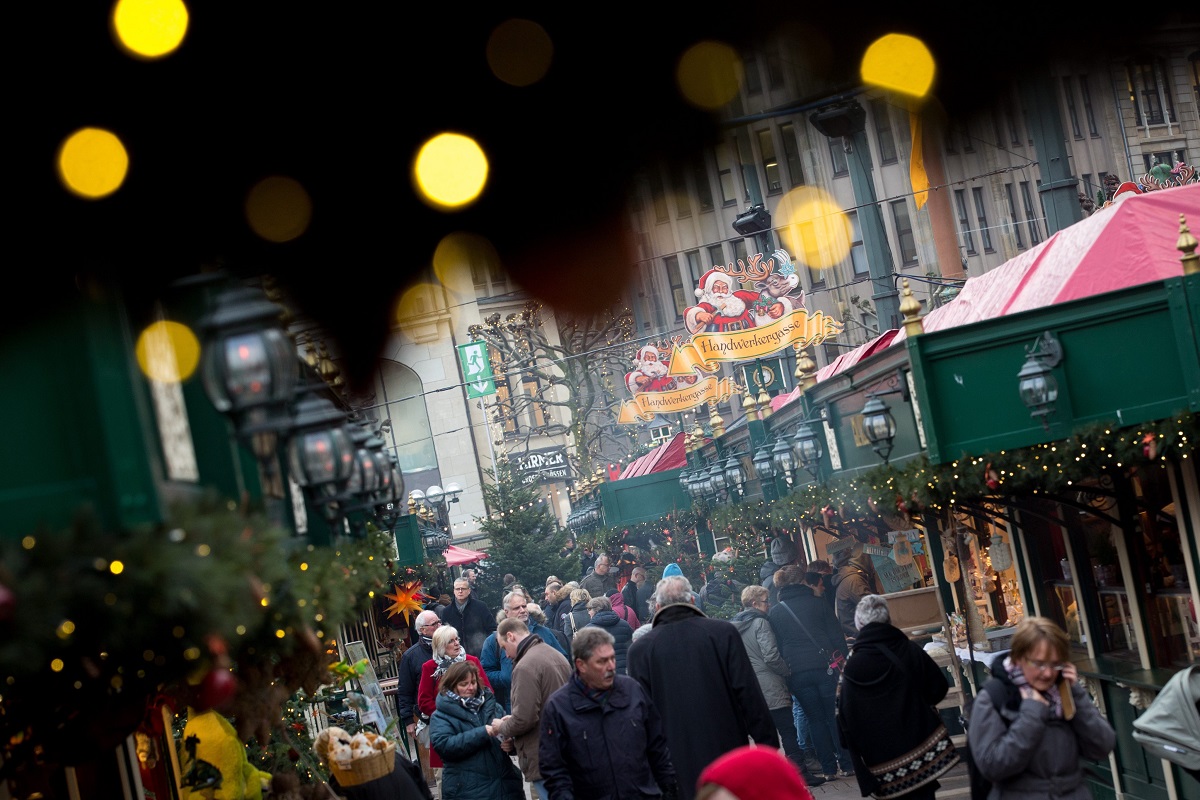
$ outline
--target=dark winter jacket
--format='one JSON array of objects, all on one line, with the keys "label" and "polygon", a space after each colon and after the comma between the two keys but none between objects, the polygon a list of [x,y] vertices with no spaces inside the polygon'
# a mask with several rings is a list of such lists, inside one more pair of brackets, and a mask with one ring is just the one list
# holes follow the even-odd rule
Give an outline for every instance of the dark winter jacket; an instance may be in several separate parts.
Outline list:
[{"label": "dark winter jacket", "polygon": [[1001,708],[995,707],[989,691],[980,691],[972,703],[969,742],[972,758],[981,773],[993,782],[992,797],[1001,800],[1030,800],[1037,798],[1060,800],[1086,800],[1092,796],[1086,782],[1081,759],[1096,761],[1106,759],[1115,745],[1115,733],[1078,680],[1070,688],[1076,712],[1071,721],[1053,718],[1049,706],[1034,699],[1021,699],[1018,688],[1012,683],[1003,664],[1005,659],[997,657],[993,666],[993,677],[1005,685],[1010,701]]},{"label": "dark winter jacket", "polygon": [[587,601],[581,601],[573,605],[563,624],[562,630],[567,637],[568,641],[572,640],[577,629],[586,626],[590,621],[590,617],[587,611]]},{"label": "dark winter jacket", "polygon": [[[941,719],[935,707],[948,693],[948,676],[922,649],[901,631],[888,623],[870,623],[862,628],[844,667],[840,693],[838,719],[845,745],[851,752],[860,789],[865,796],[878,788],[867,767],[885,763],[912,751],[941,726]],[[900,668],[883,653],[885,648],[899,659]]]},{"label": "dark winter jacket", "polygon": [[779,651],[774,631],[767,615],[755,609],[744,609],[730,620],[738,630],[769,708],[792,708],[792,697],[786,679],[791,672]]},{"label": "dark winter jacket", "polygon": [[594,626],[603,628],[614,637],[614,650],[616,658],[616,670],[619,675],[627,675],[626,656],[633,634],[633,630],[627,622],[619,617],[612,610],[601,610],[596,612],[588,624]]},{"label": "dark winter jacket", "polygon": [[773,747],[778,745],[778,733],[736,626],[727,621],[708,618],[691,603],[674,603],[657,610],[651,631],[632,642],[627,655],[628,673],[646,688],[657,708],[669,710],[664,718],[667,740],[679,778],[680,799],[692,800],[700,772],[720,755],[753,741]]},{"label": "dark winter jacket", "polygon": [[397,711],[400,726],[403,727],[414,720],[417,703],[417,697],[423,664],[432,658],[432,647],[419,639],[417,643],[409,647],[402,655],[398,670],[398,680],[396,697]]},{"label": "dark winter jacket", "polygon": [[572,678],[549,698],[543,710],[539,751],[539,768],[549,796],[558,800],[607,800],[611,798],[652,798],[661,796],[664,789],[675,786],[677,778],[665,737],[659,712],[642,685],[619,673],[603,706],[586,696],[578,678]]},{"label": "dark winter jacket", "polygon": [[467,653],[479,657],[483,644],[489,633],[496,629],[496,618],[483,602],[470,595],[464,608],[460,613],[457,605],[453,602],[443,610],[442,622],[453,627],[458,631],[461,644]]},{"label": "dark winter jacket", "polygon": [[328,784],[335,794],[348,800],[395,800],[401,798],[416,800],[432,800],[432,794],[419,765],[398,752],[395,756],[395,764],[393,772],[389,775],[352,786],[341,786],[335,777],[330,777]]},{"label": "dark winter jacket", "polygon": [[838,568],[833,577],[832,581],[836,594],[835,606],[837,619],[840,623],[844,636],[848,641],[853,641],[858,633],[854,619],[858,603],[864,595],[876,593],[875,569],[868,554],[861,553],[852,557]]},{"label": "dark winter jacket", "polygon": [[648,616],[648,612],[644,608],[640,608],[637,597],[639,586],[631,580],[626,582],[621,591],[622,599],[623,604],[628,608],[633,610],[638,619],[640,625]]},{"label": "dark winter jacket", "polygon": [[609,571],[603,576],[594,572],[580,581],[580,588],[587,590],[592,598],[608,596],[608,592],[616,589],[617,579],[617,575],[614,569],[610,566]]},{"label": "dark winter jacket", "polygon": [[[495,693],[496,699],[507,714],[511,709],[511,691],[513,663],[499,644],[496,632],[492,632],[486,639],[479,658],[481,664]],[[527,623],[530,634],[538,636],[545,642],[555,648],[566,657],[568,653],[559,644],[552,631],[530,619]]]},{"label": "dark winter jacket", "polygon": [[[800,584],[792,584],[780,588],[779,604],[771,608],[768,615],[776,634],[777,641],[786,662],[793,673],[826,668],[829,661],[829,654],[836,650],[846,653],[847,649],[841,627],[826,603],[815,595],[810,587]],[[788,612],[788,608],[796,615],[803,627]]]},{"label": "dark winter jacket", "polygon": [[644,624],[648,624],[651,620],[654,612],[651,607],[656,586],[648,579],[637,589],[637,600],[636,609],[640,619]]},{"label": "dark winter jacket", "polygon": [[497,739],[487,734],[485,726],[504,715],[489,689],[481,689],[487,698],[480,710],[473,714],[457,701],[440,694],[430,724],[430,743],[441,757],[443,764],[441,796],[447,798],[470,798],[474,800],[525,800],[523,778],[508,754],[503,751]]}]

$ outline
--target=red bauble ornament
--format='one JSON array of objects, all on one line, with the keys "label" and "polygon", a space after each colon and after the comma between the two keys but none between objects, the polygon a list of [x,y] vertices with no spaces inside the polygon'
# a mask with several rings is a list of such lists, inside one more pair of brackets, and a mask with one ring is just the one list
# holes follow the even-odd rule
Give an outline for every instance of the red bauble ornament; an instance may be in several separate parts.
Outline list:
[{"label": "red bauble ornament", "polygon": [[1147,433],[1143,439],[1143,450],[1144,456],[1148,459],[1155,459],[1157,456],[1157,440],[1153,433]]},{"label": "red bauble ornament", "polygon": [[198,711],[206,711],[210,709],[218,709],[232,700],[237,690],[237,679],[229,670],[221,668],[215,668],[205,675],[197,690],[193,705]]},{"label": "red bauble ornament", "polygon": [[992,464],[989,462],[985,469],[985,483],[989,489],[994,491],[998,489],[999,485],[999,477]]},{"label": "red bauble ornament", "polygon": [[10,620],[14,615],[16,604],[16,597],[14,592],[3,584],[0,584],[0,622],[5,622]]}]

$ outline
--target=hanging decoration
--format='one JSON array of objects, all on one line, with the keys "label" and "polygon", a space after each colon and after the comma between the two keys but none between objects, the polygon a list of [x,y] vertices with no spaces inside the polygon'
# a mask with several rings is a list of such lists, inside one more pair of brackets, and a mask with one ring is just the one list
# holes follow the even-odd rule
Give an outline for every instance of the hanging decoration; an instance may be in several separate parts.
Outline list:
[{"label": "hanging decoration", "polygon": [[392,602],[385,612],[388,618],[402,615],[407,626],[411,627],[412,617],[423,609],[422,602],[429,599],[426,595],[422,594],[422,581],[394,584],[392,593],[383,596]]},{"label": "hanging decoration", "polygon": [[953,583],[958,581],[961,576],[959,561],[956,555],[952,554],[948,554],[944,560],[943,571],[943,575],[948,583]]},{"label": "hanging decoration", "polygon": [[1004,540],[1002,536],[999,532],[994,532],[990,540],[990,544],[989,553],[991,565],[997,572],[1004,572],[1011,568],[1013,564],[1012,554],[1008,544]]},{"label": "hanging decoration", "polygon": [[914,556],[912,546],[907,536],[899,535],[895,539],[892,549],[892,560],[898,565],[903,566],[914,563]]}]

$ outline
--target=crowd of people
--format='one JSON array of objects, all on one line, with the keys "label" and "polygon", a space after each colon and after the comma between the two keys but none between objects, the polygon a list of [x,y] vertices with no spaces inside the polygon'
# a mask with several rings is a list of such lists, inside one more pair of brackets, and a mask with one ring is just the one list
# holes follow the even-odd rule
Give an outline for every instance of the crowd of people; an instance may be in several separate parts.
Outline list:
[{"label": "crowd of people", "polygon": [[[864,797],[933,799],[940,777],[960,760],[935,705],[948,693],[947,677],[927,653],[893,625],[869,557],[858,546],[837,551],[829,561],[802,562],[792,541],[780,537],[768,545],[762,583],[738,587],[741,610],[729,620],[711,618],[702,611],[703,600],[676,564],[667,564],[656,582],[642,564],[618,577],[609,556],[601,552],[579,582],[549,576],[535,594],[506,575],[504,599],[495,613],[474,596],[468,575],[455,580],[450,603],[418,613],[413,626],[418,637],[401,658],[396,699],[399,717],[416,746],[423,784],[413,797],[515,800],[528,795],[546,800],[623,797],[740,800],[762,797],[810,798],[808,788],[835,779],[856,778]],[[1035,743],[1045,738],[1065,747],[1072,736],[1077,755],[1095,759],[1112,749],[1112,730],[1085,697],[1052,621],[1033,618],[1022,623],[997,678],[1016,688],[1004,707],[979,702],[979,768],[995,781],[1001,797],[1024,797],[1035,787],[1077,780],[1065,759],[1047,757]],[[1047,681],[1058,678],[1071,688],[1061,697]]]}]

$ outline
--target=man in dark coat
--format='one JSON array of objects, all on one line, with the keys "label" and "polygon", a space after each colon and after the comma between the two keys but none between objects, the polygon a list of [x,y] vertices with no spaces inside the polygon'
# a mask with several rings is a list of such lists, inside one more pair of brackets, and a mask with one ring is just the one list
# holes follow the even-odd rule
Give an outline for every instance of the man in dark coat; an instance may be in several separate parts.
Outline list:
[{"label": "man in dark coat", "polygon": [[469,580],[463,576],[454,581],[454,600],[443,612],[442,622],[453,627],[458,631],[461,644],[467,653],[479,658],[484,642],[496,626],[496,619],[483,602],[473,597]]},{"label": "man in dark coat", "polygon": [[774,606],[778,599],[778,590],[774,583],[773,576],[778,570],[795,562],[797,551],[795,545],[790,539],[781,536],[773,539],[769,547],[770,559],[760,567],[760,575],[761,585],[768,589],[770,606]]},{"label": "man in dark coat", "polygon": [[835,601],[836,616],[840,623],[846,641],[852,644],[858,632],[854,622],[854,615],[859,601],[866,595],[880,592],[875,569],[869,554],[865,553],[861,545],[857,545],[849,549],[838,551],[834,556],[835,573],[832,582],[836,592]]},{"label": "man in dark coat", "polygon": [[414,627],[419,636],[417,642],[406,649],[399,663],[396,701],[399,724],[404,725],[410,741],[416,741],[419,761],[426,782],[432,785],[436,780],[434,771],[429,765],[429,750],[414,738],[417,716],[417,696],[423,664],[432,658],[432,635],[441,624],[435,612],[427,609],[419,613],[414,620]]},{"label": "man in dark coat", "polygon": [[565,685],[550,696],[543,709],[538,764],[549,797],[572,797],[581,800],[614,797],[655,797],[660,793],[667,800],[680,796],[677,776],[664,734],[660,714],[645,689],[636,680],[617,674],[611,634],[599,627],[584,626],[571,641],[575,673]]},{"label": "man in dark coat", "polygon": [[908,769],[904,781],[911,789],[895,796],[899,800],[932,800],[939,785],[937,777],[959,761],[948,736],[932,758],[920,748],[942,724],[936,706],[948,693],[947,676],[924,650],[891,624],[886,600],[881,595],[869,594],[860,601],[856,611],[859,627],[858,638],[844,669],[839,704],[839,726],[856,767],[856,777],[864,796],[880,789],[879,780],[869,772],[868,766],[886,764],[908,754],[914,754],[915,769]]},{"label": "man in dark coat", "polygon": [[[629,580],[622,589],[622,598],[626,607],[633,609],[638,618],[639,622],[645,622],[651,616],[644,600],[639,598],[642,593],[642,587],[648,584],[646,570],[640,566],[635,566],[631,571]],[[649,598],[650,588],[646,589],[645,597]]]},{"label": "man in dark coat", "polygon": [[608,592],[616,589],[617,577],[616,572],[612,570],[609,555],[601,553],[596,557],[594,565],[594,572],[580,581],[580,588],[587,590],[591,597],[600,597],[607,596]]},{"label": "man in dark coat", "polygon": [[778,646],[791,671],[788,681],[789,688],[799,702],[808,723],[809,744],[814,748],[825,778],[839,777],[838,766],[841,761],[841,776],[848,776],[854,772],[849,753],[838,746],[834,704],[837,678],[828,670],[830,656],[836,649],[845,654],[847,649],[840,625],[826,603],[815,595],[812,589],[803,583],[804,571],[798,566],[788,566],[780,573],[779,603],[770,609],[768,616],[775,630]]},{"label": "man in dark coat", "polygon": [[679,575],[661,579],[656,588],[652,629],[631,644],[627,657],[629,675],[643,685],[658,708],[669,710],[665,716],[667,741],[679,778],[681,799],[692,800],[700,773],[716,758],[750,742],[774,748],[779,747],[779,738],[766,701],[737,628],[725,620],[709,619],[694,604],[694,594],[686,577]]}]

